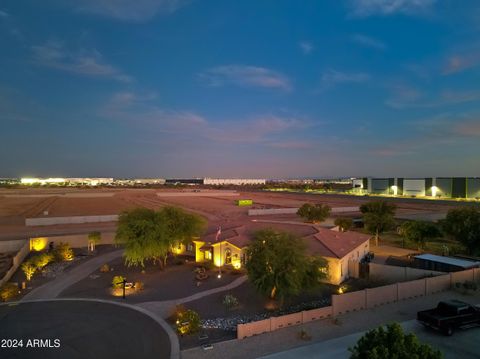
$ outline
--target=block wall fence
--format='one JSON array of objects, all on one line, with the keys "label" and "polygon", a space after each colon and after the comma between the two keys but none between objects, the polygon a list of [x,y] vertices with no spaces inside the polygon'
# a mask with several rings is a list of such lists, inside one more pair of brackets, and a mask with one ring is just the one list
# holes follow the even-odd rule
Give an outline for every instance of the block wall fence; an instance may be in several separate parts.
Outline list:
[{"label": "block wall fence", "polygon": [[459,272],[454,272],[443,275],[394,284],[337,295],[332,295],[331,300],[331,306],[286,315],[277,317],[273,317],[260,321],[237,325],[237,339],[243,339],[252,336],[277,330],[283,328],[307,323],[311,321],[333,317],[353,311],[374,308],[374,307],[411,298],[430,295],[439,292],[449,290],[456,282],[473,281],[480,281],[480,267]]}]

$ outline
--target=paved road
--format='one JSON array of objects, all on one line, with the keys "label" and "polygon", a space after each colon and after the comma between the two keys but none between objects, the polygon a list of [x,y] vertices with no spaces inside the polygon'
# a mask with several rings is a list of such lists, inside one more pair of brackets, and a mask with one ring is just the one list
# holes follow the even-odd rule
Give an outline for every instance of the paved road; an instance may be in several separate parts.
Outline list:
[{"label": "paved road", "polygon": [[[416,334],[422,343],[427,343],[440,350],[444,355],[444,359],[476,359],[480,358],[480,352],[478,342],[480,338],[480,328],[456,332],[453,337],[447,337],[437,332],[425,328],[415,320],[412,320],[400,323],[406,332],[412,332]],[[309,359],[313,358],[332,359],[346,359],[350,357],[349,347],[353,347],[358,340],[365,332],[359,332],[353,334],[314,344],[304,346],[290,350],[261,357],[263,359]]]},{"label": "paved road", "polygon": [[[165,359],[170,359],[171,346],[168,335],[157,322],[150,317],[128,307],[92,301],[81,301],[62,300],[55,301],[20,303],[16,305],[0,305],[0,339],[23,339],[23,348],[8,349],[0,347],[0,358],[5,359],[13,358],[18,359],[64,359],[124,359],[148,359],[152,358]],[[53,339],[60,339],[60,348],[26,348],[28,339],[51,339],[51,344],[54,345]]]}]

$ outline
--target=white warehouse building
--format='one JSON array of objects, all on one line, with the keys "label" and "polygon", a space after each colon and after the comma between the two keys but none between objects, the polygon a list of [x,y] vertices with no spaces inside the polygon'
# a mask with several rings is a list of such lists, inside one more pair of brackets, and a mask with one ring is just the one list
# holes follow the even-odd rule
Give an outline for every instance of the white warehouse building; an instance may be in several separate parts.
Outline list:
[{"label": "white warehouse building", "polygon": [[266,179],[220,179],[208,178],[204,178],[204,185],[265,185],[266,183]]}]

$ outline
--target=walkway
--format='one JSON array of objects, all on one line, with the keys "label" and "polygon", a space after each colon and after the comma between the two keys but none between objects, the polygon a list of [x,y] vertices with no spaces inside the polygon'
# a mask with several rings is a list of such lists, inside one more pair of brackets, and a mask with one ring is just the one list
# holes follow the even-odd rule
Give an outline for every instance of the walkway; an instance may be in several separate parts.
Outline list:
[{"label": "walkway", "polygon": [[164,318],[168,318],[171,314],[172,315],[175,308],[178,305],[197,300],[210,295],[221,292],[225,291],[230,290],[239,286],[248,280],[247,276],[243,276],[236,279],[232,282],[224,286],[208,290],[194,294],[193,295],[178,299],[165,301],[154,301],[139,303],[136,305],[146,309]]},{"label": "walkway", "polygon": [[122,256],[123,250],[117,250],[106,254],[94,257],[72,269],[72,270],[61,274],[53,280],[33,290],[23,297],[21,301],[35,300],[40,299],[50,299],[55,298],[60,295],[61,292],[70,286],[86,277],[90,274],[98,269],[102,265]]}]

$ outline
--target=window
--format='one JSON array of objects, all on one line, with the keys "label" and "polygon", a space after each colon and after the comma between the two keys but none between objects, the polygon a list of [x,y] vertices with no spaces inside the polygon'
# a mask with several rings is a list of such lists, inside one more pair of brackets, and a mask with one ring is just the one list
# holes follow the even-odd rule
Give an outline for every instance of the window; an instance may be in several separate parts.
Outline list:
[{"label": "window", "polygon": [[205,254],[205,259],[210,260],[212,259],[212,255],[211,251],[206,251],[204,252]]},{"label": "window", "polygon": [[225,252],[225,264],[231,264],[232,260],[231,251],[230,249],[226,249]]},{"label": "window", "polygon": [[191,243],[190,242],[187,246],[187,251],[193,251],[193,244]]}]

